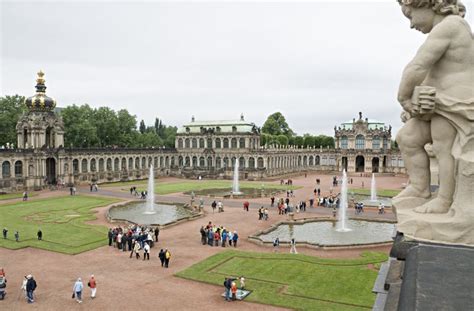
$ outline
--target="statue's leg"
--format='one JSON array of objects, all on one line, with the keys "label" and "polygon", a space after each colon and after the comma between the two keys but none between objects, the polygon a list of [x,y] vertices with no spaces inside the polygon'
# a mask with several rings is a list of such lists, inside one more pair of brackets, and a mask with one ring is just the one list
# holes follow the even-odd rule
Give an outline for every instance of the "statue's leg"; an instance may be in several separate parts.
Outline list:
[{"label": "statue's leg", "polygon": [[439,188],[437,197],[429,202],[416,208],[415,211],[422,213],[447,213],[452,203],[455,187],[455,161],[452,155],[452,148],[454,140],[456,136],[456,129],[450,124],[448,120],[443,117],[435,115],[431,121],[431,133],[433,141],[433,151],[438,159],[439,167]]},{"label": "statue's leg", "polygon": [[429,198],[431,194],[429,189],[430,182],[429,158],[424,148],[424,144],[431,142],[430,126],[430,122],[413,118],[408,120],[398,133],[396,139],[401,151],[402,156],[409,176],[410,184],[395,198],[398,199],[408,197]]}]

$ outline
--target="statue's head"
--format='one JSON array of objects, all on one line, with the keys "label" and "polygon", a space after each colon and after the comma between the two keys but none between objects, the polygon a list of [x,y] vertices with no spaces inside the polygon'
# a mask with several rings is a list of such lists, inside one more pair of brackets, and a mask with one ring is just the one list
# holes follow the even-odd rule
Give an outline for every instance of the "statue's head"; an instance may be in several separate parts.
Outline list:
[{"label": "statue's head", "polygon": [[403,14],[411,21],[411,28],[415,28],[423,33],[429,33],[433,27],[433,23],[436,15],[446,16],[449,15],[458,15],[464,18],[466,11],[465,7],[459,0],[397,0],[401,6]]}]

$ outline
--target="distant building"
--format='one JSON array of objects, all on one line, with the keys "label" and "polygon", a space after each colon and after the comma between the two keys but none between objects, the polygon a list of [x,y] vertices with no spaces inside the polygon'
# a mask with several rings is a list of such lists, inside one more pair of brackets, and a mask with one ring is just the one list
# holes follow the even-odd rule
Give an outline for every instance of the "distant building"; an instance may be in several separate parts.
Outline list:
[{"label": "distant building", "polygon": [[260,146],[260,129],[253,123],[245,121],[243,114],[239,120],[227,121],[196,121],[193,117],[191,122],[180,127],[176,136],[175,148],[143,148],[139,149],[117,148],[88,148],[84,149],[64,148],[64,126],[60,117],[55,113],[56,101],[46,95],[44,75],[41,71],[37,78],[36,94],[25,101],[28,110],[17,122],[17,145],[15,149],[4,145],[0,150],[0,161],[1,165],[0,192],[20,191],[26,189],[38,189],[57,184],[69,185],[83,183],[95,183],[143,179],[148,177],[149,167],[153,166],[156,175],[194,178],[198,176],[210,178],[232,178],[235,160],[239,162],[239,171],[242,179],[256,180],[268,177],[307,171],[327,172],[336,173],[345,168],[348,172],[368,173],[372,172],[385,173],[406,173],[399,152],[391,149],[391,128],[386,126],[381,122],[363,119],[360,112],[359,119],[344,123],[335,128],[336,148],[304,148],[300,146]]}]

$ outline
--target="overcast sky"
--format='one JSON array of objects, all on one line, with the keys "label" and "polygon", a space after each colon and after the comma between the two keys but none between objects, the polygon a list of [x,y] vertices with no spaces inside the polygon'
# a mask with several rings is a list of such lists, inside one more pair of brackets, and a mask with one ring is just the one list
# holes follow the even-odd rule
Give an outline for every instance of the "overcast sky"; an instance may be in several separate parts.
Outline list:
[{"label": "overcast sky", "polygon": [[[197,120],[219,120],[238,119],[242,112],[246,119],[261,126],[269,114],[278,111],[285,115],[291,128],[299,134],[307,133],[332,135],[334,125],[350,120],[362,111],[365,117],[380,120],[392,125],[395,131],[402,125],[399,119],[400,108],[396,100],[397,89],[403,67],[409,62],[426,36],[411,29],[396,0],[375,1],[257,1],[253,2],[231,1],[146,1],[142,2],[104,1],[1,1],[1,21],[1,68],[0,95],[34,95],[36,72],[41,69],[45,70],[48,95],[56,99],[59,107],[87,103],[94,107],[107,106],[116,110],[124,108],[151,125],[155,117],[161,118],[165,124],[178,126],[190,120],[193,114]],[[473,27],[473,0],[465,0],[468,12],[466,18]]]}]

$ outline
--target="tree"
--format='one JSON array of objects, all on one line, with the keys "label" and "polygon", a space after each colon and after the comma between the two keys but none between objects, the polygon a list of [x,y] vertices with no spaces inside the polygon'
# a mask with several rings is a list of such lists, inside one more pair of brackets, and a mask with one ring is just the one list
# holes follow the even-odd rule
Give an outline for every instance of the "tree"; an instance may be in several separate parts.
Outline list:
[{"label": "tree", "polygon": [[304,138],[301,136],[296,136],[294,140],[294,145],[298,146],[302,146],[304,142]]},{"label": "tree", "polygon": [[24,103],[25,97],[17,95],[12,96],[0,97],[0,145],[5,145],[8,143],[16,145],[17,140],[16,125],[21,115],[26,109],[23,103]]},{"label": "tree", "polygon": [[306,147],[311,147],[315,146],[315,137],[309,134],[305,134],[304,136],[304,140],[303,145]]},{"label": "tree", "polygon": [[144,134],[146,130],[146,126],[144,120],[141,120],[139,127],[139,130],[141,134]]},{"label": "tree", "polygon": [[278,112],[271,114],[267,119],[262,128],[262,132],[265,133],[273,135],[284,135],[288,137],[288,138],[294,135],[294,133],[289,127],[289,126],[286,121],[284,116],[279,112]]},{"label": "tree", "polygon": [[288,137],[285,135],[279,135],[276,137],[278,144],[285,146],[287,146],[289,141]]},{"label": "tree", "polygon": [[96,126],[92,121],[94,118],[94,111],[88,104],[80,106],[73,105],[62,109],[60,113],[64,123],[65,131],[64,138],[66,147],[94,147],[98,146],[100,141],[97,132]]}]

